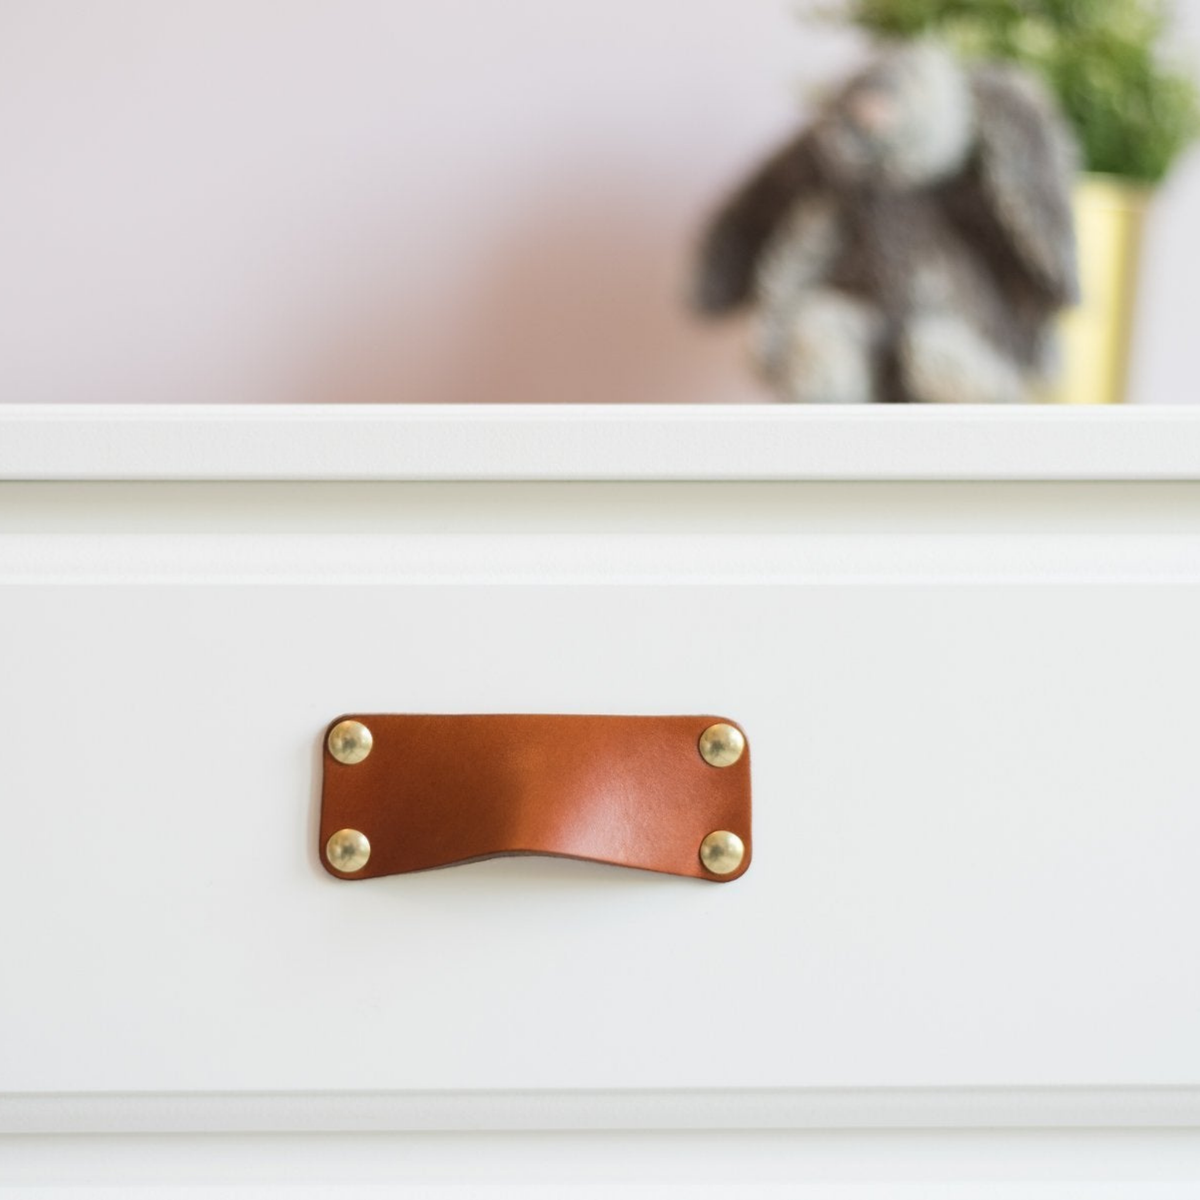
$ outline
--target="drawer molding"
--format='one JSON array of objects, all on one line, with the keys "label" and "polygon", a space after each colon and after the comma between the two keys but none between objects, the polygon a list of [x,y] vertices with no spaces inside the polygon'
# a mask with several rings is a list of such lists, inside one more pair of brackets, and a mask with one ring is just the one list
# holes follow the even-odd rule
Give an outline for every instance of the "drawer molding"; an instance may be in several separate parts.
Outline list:
[{"label": "drawer molding", "polygon": [[604,586],[647,584],[672,587],[995,583],[1194,582],[1200,578],[1200,489],[1188,483],[1091,483],[1016,485],[997,483],[908,483],[878,487],[844,483],[754,484],[321,484],[0,484],[0,585],[110,585],[117,584],[327,586],[555,585]]},{"label": "drawer molding", "polygon": [[1200,1129],[1200,1087],[636,1090],[443,1091],[0,1094],[1,1134],[454,1132],[741,1130],[998,1129]]},{"label": "drawer molding", "polygon": [[977,408],[951,411],[918,407],[840,411],[781,405],[447,405],[342,406],[0,405],[0,480],[409,480],[420,481],[615,480],[1176,480],[1200,478],[1200,412],[1184,409]]}]

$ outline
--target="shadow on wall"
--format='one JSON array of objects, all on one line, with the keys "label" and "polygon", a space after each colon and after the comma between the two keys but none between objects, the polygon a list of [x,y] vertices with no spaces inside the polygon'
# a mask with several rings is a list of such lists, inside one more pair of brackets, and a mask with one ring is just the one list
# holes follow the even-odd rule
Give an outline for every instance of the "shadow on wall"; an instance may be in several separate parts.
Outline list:
[{"label": "shadow on wall", "polygon": [[[299,401],[353,403],[654,403],[669,399],[702,402],[755,402],[771,398],[747,375],[746,330],[738,324],[707,323],[690,312],[687,301],[694,237],[704,213],[684,222],[669,204],[656,203],[653,187],[629,188],[630,174],[617,168],[600,173],[593,160],[578,174],[560,164],[549,186],[532,182],[522,191],[532,202],[500,221],[494,213],[487,250],[471,260],[470,269],[431,291],[428,269],[406,272],[401,260],[374,271],[375,281],[359,285],[342,309],[346,317],[320,356]],[[396,231],[398,260],[411,250],[412,230]]]}]

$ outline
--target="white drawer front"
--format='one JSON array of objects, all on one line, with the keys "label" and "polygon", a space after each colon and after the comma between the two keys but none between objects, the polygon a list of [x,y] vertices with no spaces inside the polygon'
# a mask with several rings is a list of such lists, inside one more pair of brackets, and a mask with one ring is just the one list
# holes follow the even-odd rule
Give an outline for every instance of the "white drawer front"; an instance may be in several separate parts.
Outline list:
[{"label": "white drawer front", "polygon": [[[316,535],[225,528],[220,499],[184,533],[186,503],[163,492],[148,524],[107,518],[103,529],[27,495],[7,534],[37,539],[41,572],[13,569],[0,595],[0,719],[10,734],[0,779],[10,849],[0,880],[6,959],[0,1001],[7,1037],[0,1051],[4,1092],[84,1092],[530,1089],[1164,1087],[1200,1082],[1200,965],[1192,932],[1200,906],[1198,773],[1191,694],[1200,672],[1199,589],[1189,574],[1195,500],[1163,509],[1148,492],[1134,502],[1157,513],[1135,550],[1060,520],[1053,536],[1074,555],[1073,578],[1018,568],[1045,555],[1035,491],[973,501],[978,536],[922,522],[929,501],[855,491],[791,491],[737,501],[790,571],[678,583],[637,579],[649,549],[700,563],[713,544],[664,510],[654,542],[622,526],[620,488],[563,501],[532,533],[614,554],[610,584],[564,580],[547,558],[545,582],[492,583],[398,563],[386,577],[357,581],[341,566],[320,582],[322,555],[345,543],[331,527]],[[747,727],[754,751],[754,867],[727,888],[568,861],[516,859],[346,886],[321,870],[315,848],[320,731],[341,711],[729,712]],[[403,528],[358,530],[406,555],[426,523],[448,522],[465,558],[498,559],[532,534],[501,488],[493,498],[512,528],[456,533],[445,494],[417,492],[432,508]],[[314,578],[214,571],[208,584],[177,564],[191,554],[242,561],[246,538],[306,561]],[[915,569],[876,570],[883,525],[889,560],[923,545]],[[954,575],[956,544],[1004,568]],[[1128,566],[1159,544],[1166,569]],[[63,553],[95,557],[86,570],[64,571]],[[357,499],[339,512],[348,522],[375,500]],[[1162,544],[1176,520],[1178,557]],[[106,544],[123,563],[105,569]]]}]

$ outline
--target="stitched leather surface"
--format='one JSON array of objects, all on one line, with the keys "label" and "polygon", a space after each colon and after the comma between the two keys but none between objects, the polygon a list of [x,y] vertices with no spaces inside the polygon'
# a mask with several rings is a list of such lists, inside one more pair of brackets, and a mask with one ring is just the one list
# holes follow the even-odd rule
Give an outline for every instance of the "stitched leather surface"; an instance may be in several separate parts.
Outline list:
[{"label": "stitched leather surface", "polygon": [[[751,861],[750,748],[730,768],[711,767],[700,755],[697,742],[706,727],[729,718],[530,715],[346,715],[371,729],[374,745],[366,761],[350,766],[335,761],[325,745],[319,856],[327,871],[341,879],[355,880],[417,871],[501,855],[546,853],[728,883],[744,874]],[[363,870],[347,875],[329,866],[323,850],[330,835],[344,827],[359,830],[370,838],[371,856]],[[717,878],[700,863],[699,846],[706,835],[718,829],[736,833],[746,846],[745,858],[736,872]]]}]

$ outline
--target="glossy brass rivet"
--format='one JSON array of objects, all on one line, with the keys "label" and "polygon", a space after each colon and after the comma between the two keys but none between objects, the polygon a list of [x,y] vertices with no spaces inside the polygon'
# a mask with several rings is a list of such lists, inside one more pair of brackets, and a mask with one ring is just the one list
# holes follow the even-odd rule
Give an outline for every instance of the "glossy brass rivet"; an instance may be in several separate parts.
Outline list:
[{"label": "glossy brass rivet", "polygon": [[699,752],[706,762],[715,767],[722,768],[731,766],[738,762],[744,752],[746,744],[744,736],[738,728],[725,723],[717,723],[704,730],[699,740]]},{"label": "glossy brass rivet", "polygon": [[329,752],[337,762],[347,765],[355,765],[365,760],[370,753],[373,745],[373,737],[369,729],[360,722],[353,720],[345,720],[340,722],[331,729],[327,741]]},{"label": "glossy brass rivet", "polygon": [[703,865],[712,874],[727,875],[736,871],[742,864],[745,853],[745,847],[740,837],[730,831],[715,831],[706,836],[700,846],[700,858]]},{"label": "glossy brass rivet", "polygon": [[334,833],[329,839],[326,845],[326,857],[331,866],[342,872],[351,873],[361,870],[368,862],[370,855],[370,844],[368,839],[362,832],[352,829],[343,829]]}]

